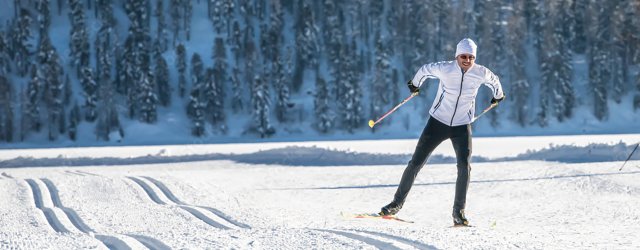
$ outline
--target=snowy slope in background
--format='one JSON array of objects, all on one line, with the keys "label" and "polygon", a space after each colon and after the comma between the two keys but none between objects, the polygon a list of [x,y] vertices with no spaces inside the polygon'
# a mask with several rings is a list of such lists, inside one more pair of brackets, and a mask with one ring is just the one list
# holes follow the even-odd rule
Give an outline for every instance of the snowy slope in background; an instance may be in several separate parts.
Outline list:
[{"label": "snowy slope in background", "polygon": [[[307,75],[299,93],[292,93],[291,100],[306,111],[300,114],[302,122],[290,124],[276,124],[278,129],[274,137],[266,140],[244,133],[251,120],[249,114],[231,114],[230,105],[226,105],[229,131],[228,135],[210,134],[202,138],[193,137],[190,132],[191,123],[185,115],[186,98],[180,100],[176,90],[172,94],[172,105],[166,108],[159,107],[159,121],[151,126],[125,117],[126,107],[119,107],[122,122],[126,135],[121,139],[117,132],[112,133],[110,142],[97,141],[95,134],[95,123],[81,123],[79,127],[79,141],[72,141],[64,136],[53,142],[48,141],[46,129],[39,133],[31,134],[24,142],[2,143],[0,148],[111,146],[190,144],[244,142],[330,140],[400,139],[417,138],[422,130],[428,117],[426,111],[434,98],[436,81],[432,81],[424,88],[420,98],[415,98],[372,130],[366,126],[366,120],[376,118],[368,116],[369,112],[364,112],[365,116],[361,127],[352,134],[344,131],[337,131],[327,134],[320,134],[311,127],[316,121],[311,111],[313,106],[313,97],[307,93],[314,91],[314,77]],[[540,127],[534,124],[528,124],[525,128],[504,119],[496,129],[492,127],[487,118],[480,119],[474,126],[474,135],[479,136],[562,135],[640,133],[640,115],[631,109],[633,96],[624,96],[620,105],[610,100],[609,107],[611,111],[607,120],[599,121],[595,118],[589,104],[592,100],[587,91],[587,69],[584,55],[575,55],[574,60],[575,68],[574,77],[578,100],[581,105],[575,110],[573,118],[561,123],[552,118],[548,127]],[[198,1],[193,3],[193,17],[191,21],[191,41],[185,41],[188,65],[193,52],[199,52],[206,67],[212,64],[211,53],[213,41],[218,35],[214,33],[212,23],[207,17],[207,1]],[[51,4],[52,16],[50,34],[54,45],[57,49],[66,72],[74,71],[69,65],[69,26],[68,7],[59,16],[53,0]],[[117,6],[121,1],[115,1],[114,14],[119,23],[117,31],[121,43],[126,38],[129,21],[121,7]],[[92,9],[85,12],[92,49],[91,54],[95,53],[93,43],[99,24]],[[176,84],[178,78],[175,65],[176,58],[174,49],[170,49],[162,55],[169,63],[171,83]],[[13,16],[14,2],[9,1],[0,12],[0,20],[5,21]],[[72,85],[75,98],[82,104],[82,89],[79,83],[74,81]],[[514,105],[508,99],[493,112],[506,112],[513,109],[508,105]],[[398,83],[392,83],[398,88],[401,98],[408,94],[403,79]],[[15,78],[19,89],[26,85],[26,79]],[[364,95],[362,106],[367,110],[371,101]],[[638,70],[634,65],[627,73],[631,76],[636,75]],[[287,14],[286,26],[291,27],[293,18]],[[151,28],[155,33],[156,19],[152,16]],[[293,42],[292,34],[285,33],[286,41]],[[510,83],[504,82],[505,88],[508,93]],[[363,87],[368,89],[370,83],[364,83]],[[484,103],[478,102],[478,107],[484,107]],[[394,104],[401,100],[389,100]],[[169,6],[165,0],[165,10]]]}]

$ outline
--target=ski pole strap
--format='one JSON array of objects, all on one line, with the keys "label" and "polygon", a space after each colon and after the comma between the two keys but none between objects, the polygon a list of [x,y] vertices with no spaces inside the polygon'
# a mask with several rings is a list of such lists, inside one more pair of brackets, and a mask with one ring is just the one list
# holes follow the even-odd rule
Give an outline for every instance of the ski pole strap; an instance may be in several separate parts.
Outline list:
[{"label": "ski pole strap", "polygon": [[405,99],[390,110],[388,111],[375,121],[371,120],[369,120],[369,124],[368,124],[372,129],[375,124],[376,124],[380,122],[389,115],[394,112],[401,106],[407,102],[414,97],[418,95],[418,92],[413,92],[409,97],[405,98]]}]

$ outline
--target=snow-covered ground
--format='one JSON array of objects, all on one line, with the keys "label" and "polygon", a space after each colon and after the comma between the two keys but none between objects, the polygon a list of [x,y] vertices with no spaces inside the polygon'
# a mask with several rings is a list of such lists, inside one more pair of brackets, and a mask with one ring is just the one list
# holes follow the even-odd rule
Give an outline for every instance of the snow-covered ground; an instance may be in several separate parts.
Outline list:
[{"label": "snow-covered ground", "polygon": [[344,218],[340,212],[375,212],[390,201],[416,140],[384,140],[161,146],[0,150],[0,249],[169,249],[478,249],[508,249],[519,248],[552,249],[639,249],[640,242],[640,151],[636,153],[622,171],[617,171],[640,138],[637,134],[626,135],[475,138],[473,167],[466,214],[475,228],[450,228],[456,169],[451,158],[450,145],[443,144],[420,173],[404,207],[399,216],[416,223]]}]

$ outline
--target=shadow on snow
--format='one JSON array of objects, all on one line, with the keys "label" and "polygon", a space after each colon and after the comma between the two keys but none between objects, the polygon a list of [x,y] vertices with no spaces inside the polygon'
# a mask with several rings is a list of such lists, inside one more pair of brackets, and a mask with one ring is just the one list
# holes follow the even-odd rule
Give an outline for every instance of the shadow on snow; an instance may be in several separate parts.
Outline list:
[{"label": "shadow on snow", "polygon": [[[251,164],[261,164],[291,166],[361,166],[384,165],[404,165],[411,159],[411,154],[375,154],[333,150],[314,147],[300,147],[294,146],[243,154],[209,154],[174,156],[162,156],[163,150],[157,155],[150,155],[130,158],[114,157],[106,157],[98,158],[88,157],[68,158],[61,156],[54,158],[44,158],[20,157],[0,162],[0,168],[41,167],[82,166],[104,166],[175,163],[220,160],[228,160],[240,163]],[[539,160],[572,163],[621,161],[626,159],[634,145],[628,146],[622,142],[614,145],[602,144],[593,144],[585,146],[562,145],[558,146],[550,145],[550,147],[535,151],[531,151],[512,157],[505,157],[492,159],[484,157],[474,156],[471,162],[494,162]],[[455,157],[439,155],[432,155],[427,163],[433,164],[456,163]],[[633,155],[632,160],[640,160],[640,153]]]}]

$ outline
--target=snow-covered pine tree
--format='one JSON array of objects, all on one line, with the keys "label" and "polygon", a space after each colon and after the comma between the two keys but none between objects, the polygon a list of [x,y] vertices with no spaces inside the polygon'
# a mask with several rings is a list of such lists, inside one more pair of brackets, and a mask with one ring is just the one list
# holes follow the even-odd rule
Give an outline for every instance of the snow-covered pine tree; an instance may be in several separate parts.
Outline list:
[{"label": "snow-covered pine tree", "polygon": [[390,94],[389,86],[397,86],[392,84],[391,83],[389,72],[390,67],[389,56],[385,49],[386,42],[384,36],[383,38],[379,31],[375,34],[375,64],[373,84],[372,88],[370,88],[371,93],[370,96],[371,104],[370,117],[378,117],[384,113],[390,103],[389,92]]},{"label": "snow-covered pine tree", "polygon": [[190,24],[191,22],[193,12],[192,7],[193,9],[192,2],[193,1],[188,0],[184,0],[183,3],[184,13],[183,26],[185,30],[186,40],[190,42],[191,26]]},{"label": "snow-covered pine tree", "polygon": [[338,82],[339,96],[336,97],[338,101],[338,109],[340,112],[342,128],[346,129],[349,133],[353,133],[355,129],[361,126],[362,120],[362,112],[361,99],[362,95],[359,83],[361,81],[356,69],[357,67],[355,60],[356,51],[355,40],[353,40],[350,45],[343,45],[342,54],[346,56],[341,67],[345,70],[341,72]]},{"label": "snow-covered pine tree", "polygon": [[31,39],[32,35],[30,28],[32,20],[29,11],[25,9],[21,9],[19,17],[12,20],[11,39],[11,47],[10,51],[17,70],[18,75],[22,77],[26,76],[29,72],[31,65],[29,57],[31,47],[28,41]]},{"label": "snow-covered pine tree", "polygon": [[255,76],[255,78],[252,90],[252,118],[253,116],[252,123],[249,127],[251,131],[252,130],[259,134],[261,138],[269,137],[276,132],[275,128],[271,125],[270,118],[270,104],[271,106],[270,98],[269,89],[266,82],[262,81],[259,76]]},{"label": "snow-covered pine tree", "polygon": [[186,53],[185,48],[183,44],[179,44],[176,49],[176,53],[177,61],[176,66],[179,73],[179,77],[178,88],[180,97],[184,97],[185,92],[186,88],[186,80],[185,76],[186,64]]},{"label": "snow-covered pine tree", "polygon": [[243,111],[244,109],[243,92],[247,89],[243,89],[240,82],[239,75],[240,73],[237,67],[234,67],[232,71],[231,79],[230,80],[232,85],[232,89],[233,97],[232,95],[231,105],[233,113],[237,113]]},{"label": "snow-covered pine tree", "polygon": [[[630,61],[628,62],[637,64],[640,63],[640,19],[636,17],[640,14],[640,3],[637,1],[629,1],[630,6],[625,14],[626,18],[626,22],[625,27],[627,27],[626,38],[626,44],[629,46],[628,51]],[[635,87],[636,93],[633,99],[633,107],[634,111],[640,108],[640,72],[638,72],[635,77]]]},{"label": "snow-covered pine tree", "polygon": [[336,70],[339,59],[340,44],[344,39],[343,23],[342,10],[338,7],[336,2],[332,0],[323,0],[324,14],[324,21],[323,25],[324,37],[324,50],[327,56],[328,61],[331,68],[329,69],[332,71],[332,75],[335,75]]},{"label": "snow-covered pine tree", "polygon": [[74,141],[77,139],[77,128],[81,120],[80,116],[80,109],[79,104],[75,103],[69,114],[69,125],[68,134],[70,139]]},{"label": "snow-covered pine tree", "polygon": [[84,67],[81,71],[81,85],[83,89],[84,93],[85,101],[84,107],[85,111],[85,120],[92,122],[97,118],[97,113],[96,109],[98,100],[97,97],[98,86],[95,80],[92,68],[88,67]]},{"label": "snow-covered pine tree", "polygon": [[573,71],[571,62],[572,58],[571,46],[567,43],[572,39],[565,37],[572,33],[572,25],[565,1],[552,3],[546,8],[548,20],[545,25],[543,35],[544,39],[541,45],[541,65],[542,81],[540,84],[541,112],[547,113],[543,116],[548,118],[552,112],[560,122],[567,118],[571,117],[575,99],[572,86],[571,78]]},{"label": "snow-covered pine tree", "polygon": [[71,28],[70,37],[70,49],[71,65],[76,67],[76,71],[79,76],[82,69],[89,66],[90,49],[89,46],[89,35],[87,31],[85,13],[84,14],[85,9],[80,0],[69,0]]},{"label": "snow-covered pine tree", "polygon": [[[429,25],[428,20],[422,16],[425,16],[429,13],[427,5],[416,2],[411,2],[411,9],[418,13],[417,15],[410,15],[409,20],[410,26],[408,35],[411,39],[411,48],[422,48],[420,49],[411,49],[410,64],[411,65],[410,74],[415,73],[415,69],[429,61],[431,50],[427,49],[431,37],[425,32],[421,32],[420,30]],[[476,1],[477,4],[485,1]]]},{"label": "snow-covered pine tree", "polygon": [[633,100],[633,106],[635,112],[638,109],[640,109],[640,74],[637,74],[636,77],[635,87],[637,92]]},{"label": "snow-covered pine tree", "polygon": [[184,11],[183,5],[183,1],[189,1],[187,0],[169,0],[169,4],[170,15],[172,19],[171,25],[172,23],[173,43],[174,47],[175,45],[177,40],[178,40],[181,29],[182,31],[181,26],[182,20],[184,16],[183,9]]},{"label": "snow-covered pine tree", "polygon": [[96,137],[99,139],[106,141],[110,141],[110,134],[113,129],[118,129],[120,132],[120,138],[124,137],[124,132],[120,123],[116,106],[114,95],[115,93],[113,85],[109,77],[99,77],[99,90],[98,88],[99,103],[97,110],[98,117],[95,129]]},{"label": "snow-covered pine tree", "polygon": [[[221,86],[224,86],[228,78],[226,73],[228,65],[227,64],[226,48],[225,47],[223,38],[216,38],[214,42],[212,57],[213,65],[214,81],[221,84]],[[222,92],[225,89],[221,89]]]},{"label": "snow-covered pine tree", "polygon": [[195,86],[203,82],[204,76],[204,68],[203,63],[201,59],[201,57],[197,52],[192,55],[191,60],[191,68],[190,72],[191,76],[191,82],[192,86]]},{"label": "snow-covered pine tree", "polygon": [[96,57],[97,81],[100,85],[107,84],[112,84],[112,63],[114,56],[114,52],[111,46],[117,44],[117,41],[113,32],[113,29],[107,23],[103,23],[101,27],[96,36],[94,46],[96,50]]},{"label": "snow-covered pine tree", "polygon": [[38,22],[39,28],[41,35],[47,32],[49,28],[51,22],[50,5],[50,0],[36,0],[35,7],[38,12],[37,18]]},{"label": "snow-covered pine tree", "polygon": [[155,81],[157,85],[158,89],[158,100],[161,105],[167,107],[171,102],[171,89],[169,83],[169,69],[167,64],[165,60],[159,53],[156,57],[155,76]]},{"label": "snow-covered pine tree", "polygon": [[65,74],[64,89],[64,105],[67,106],[70,104],[72,93],[73,95],[71,84],[71,82],[68,74]]},{"label": "snow-covered pine tree", "polygon": [[139,90],[137,98],[139,101],[139,105],[140,121],[147,123],[155,123],[157,120],[157,108],[158,98],[155,92],[155,85],[153,81],[152,82],[153,76],[149,74],[142,73],[138,82],[139,86],[138,85]]},{"label": "snow-covered pine tree", "polygon": [[22,127],[25,134],[29,131],[34,131],[39,132],[42,125],[40,117],[40,102],[42,94],[41,86],[43,85],[41,77],[41,74],[37,68],[36,65],[32,65],[31,70],[31,76],[29,81],[27,85],[26,94],[26,100],[25,104],[23,108],[26,113],[22,115],[27,117],[26,122],[22,122],[28,127]]},{"label": "snow-covered pine tree", "polygon": [[314,112],[315,122],[312,126],[321,133],[327,133],[331,131],[334,126],[335,115],[331,109],[330,102],[330,94],[328,86],[326,81],[323,78],[319,77],[316,81],[316,87],[314,97]]},{"label": "snow-covered pine tree", "polygon": [[559,3],[556,9],[558,12],[553,20],[557,20],[554,27],[555,31],[552,37],[558,48],[558,60],[554,70],[557,72],[557,83],[554,92],[555,111],[557,119],[561,122],[572,117],[574,108],[576,105],[576,100],[572,80],[573,70],[573,66],[572,62],[574,54],[572,50],[572,44],[574,33],[575,21],[574,13],[570,11],[570,3],[564,0]]},{"label": "snow-covered pine tree", "polygon": [[[507,48],[506,38],[507,26],[507,20],[508,16],[512,15],[512,8],[507,3],[501,2],[495,2],[491,5],[496,15],[490,15],[489,20],[492,24],[489,30],[492,35],[490,38],[485,39],[483,50],[488,50],[490,54],[484,54],[489,57],[482,59],[485,65],[489,66],[496,75],[501,76],[508,76],[508,67],[509,63],[508,58],[508,53],[502,48]],[[495,128],[500,126],[501,116],[502,112],[491,112],[487,114],[490,121],[491,126]],[[492,94],[488,95],[484,95],[481,99],[481,103],[488,103],[493,96]],[[456,52],[450,51],[451,55]],[[503,80],[503,84],[507,85]]]},{"label": "snow-covered pine tree", "polygon": [[598,3],[593,8],[595,12],[594,18],[595,24],[593,26],[592,32],[595,36],[588,49],[589,67],[589,81],[594,99],[594,115],[599,120],[605,120],[608,116],[608,88],[609,90],[608,82],[611,77],[611,66],[609,60],[610,52],[607,45],[611,37],[611,25],[610,14],[607,7],[608,3]]},{"label": "snow-covered pine tree", "polygon": [[12,86],[6,77],[2,74],[0,74],[0,141],[9,142],[13,142],[13,133],[14,129],[13,120],[12,98],[13,94]]},{"label": "snow-covered pine tree", "polygon": [[208,7],[208,15],[212,22],[214,26],[215,32],[219,34],[221,33],[223,28],[226,27],[226,23],[227,19],[225,18],[224,11],[224,5],[226,1],[214,0],[209,0],[207,1]]},{"label": "snow-covered pine tree", "polygon": [[620,4],[615,5],[610,7],[611,29],[611,36],[608,50],[610,54],[608,59],[611,70],[611,79],[609,80],[611,83],[611,97],[616,103],[620,103],[626,91],[626,69],[628,66],[626,63],[627,52],[623,35],[624,21],[624,8],[627,7]]},{"label": "snow-covered pine tree", "polygon": [[575,39],[570,43],[572,46],[572,48],[576,53],[581,54],[587,52],[587,43],[588,41],[587,36],[588,32],[587,23],[588,19],[586,15],[588,15],[587,8],[589,1],[581,1],[577,0],[572,2],[571,10],[574,14],[575,27],[574,30],[575,32],[573,38]]},{"label": "snow-covered pine tree", "polygon": [[526,58],[525,43],[526,39],[524,27],[525,20],[522,14],[524,6],[524,1],[517,1],[513,7],[513,12],[509,19],[507,26],[508,31],[506,34],[507,44],[509,47],[506,51],[508,56],[511,82],[508,86],[502,88],[510,89],[510,97],[506,100],[511,102],[515,105],[509,105],[512,107],[511,114],[512,119],[524,128],[528,124],[529,100],[530,87],[525,72],[525,62]]},{"label": "snow-covered pine tree", "polygon": [[205,87],[204,80],[199,80],[192,84],[192,88],[190,92],[189,99],[186,108],[187,117],[193,122],[193,126],[191,131],[193,136],[202,137],[205,133],[205,118],[206,100],[204,91]]},{"label": "snow-covered pine tree", "polygon": [[401,82],[407,80],[414,72],[415,74],[411,61],[413,57],[413,46],[415,38],[410,36],[412,32],[411,27],[415,24],[410,23],[412,10],[410,8],[409,10],[410,2],[406,1],[397,7],[400,9],[394,12],[398,20],[396,20],[395,29],[396,34],[392,35],[394,40],[396,54],[401,55],[401,60],[403,68],[400,72]]},{"label": "snow-covered pine tree", "polygon": [[256,65],[258,61],[258,53],[254,41],[254,34],[252,26],[248,25],[244,30],[244,36],[243,38],[244,50],[241,52],[244,53],[244,74],[245,78],[244,80],[248,83],[253,83],[256,69]]},{"label": "snow-covered pine tree", "polygon": [[205,93],[207,105],[207,114],[209,114],[211,123],[215,129],[221,131],[223,134],[227,132],[226,122],[225,124],[226,117],[224,111],[224,96],[223,85],[221,81],[217,81],[216,74],[216,70],[211,68],[207,68],[205,75]]},{"label": "snow-covered pine tree", "polygon": [[293,105],[290,101],[290,96],[288,84],[287,80],[288,78],[285,71],[284,66],[284,62],[279,57],[277,53],[275,58],[274,58],[272,71],[273,73],[272,81],[277,95],[276,98],[276,105],[275,107],[276,117],[279,122],[284,122],[288,121],[289,117],[289,113],[290,109]]},{"label": "snow-covered pine tree", "polygon": [[66,119],[63,112],[64,106],[64,83],[61,79],[63,73],[63,69],[59,59],[59,57],[48,36],[42,36],[38,51],[38,56],[37,56],[42,79],[42,84],[44,103],[46,103],[49,133],[49,140],[53,141],[58,137],[58,133],[62,128],[58,127],[61,119]]},{"label": "snow-covered pine tree", "polygon": [[315,69],[318,63],[317,56],[319,52],[318,37],[318,28],[315,23],[315,19],[311,1],[307,0],[303,0],[302,8],[297,18],[295,31],[297,56],[293,84],[293,89],[298,92],[303,82],[303,78],[304,70],[308,67]]},{"label": "snow-covered pine tree", "polygon": [[0,75],[4,75],[8,74],[11,70],[11,64],[9,50],[9,44],[6,36],[4,31],[0,29]]},{"label": "snow-covered pine tree", "polygon": [[158,0],[154,13],[157,21],[157,27],[155,43],[155,49],[161,53],[165,52],[168,48],[168,37],[167,26],[164,14],[164,9],[163,0]]},{"label": "snow-covered pine tree", "polygon": [[263,59],[267,62],[273,62],[275,61],[281,45],[281,39],[282,33],[284,26],[284,14],[282,11],[279,1],[271,1],[272,9],[272,15],[270,15],[270,21],[269,26],[262,29],[261,46],[262,51],[263,55]]},{"label": "snow-covered pine tree", "polygon": [[98,19],[101,20],[102,24],[113,28],[116,24],[116,21],[113,12],[112,1],[108,0],[97,0],[96,3],[96,11]]},{"label": "snow-covered pine tree", "polygon": [[[455,47],[449,45],[453,39],[453,32],[457,27],[450,27],[450,24],[453,23],[453,17],[455,13],[452,7],[452,1],[446,0],[435,0],[431,11],[434,11],[432,23],[434,24],[433,31],[434,31],[431,36],[431,41],[434,43],[435,61],[448,60],[452,54],[455,54]],[[501,11],[499,8],[493,11]],[[501,26],[498,22],[495,26]]]},{"label": "snow-covered pine tree", "polygon": [[241,41],[242,37],[242,32],[240,28],[239,24],[237,20],[234,20],[233,23],[231,34],[229,35],[227,43],[229,44],[231,53],[233,54],[236,62],[238,62],[240,58],[244,56],[242,50],[242,45]]},{"label": "snow-covered pine tree", "polygon": [[542,34],[546,25],[546,19],[545,14],[547,11],[545,8],[545,3],[540,1],[527,1],[524,14],[527,21],[527,28],[531,33],[530,39],[532,40],[534,48],[536,49],[539,61],[541,61],[541,55],[542,57],[541,48],[544,37],[537,34]]}]

